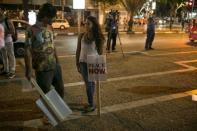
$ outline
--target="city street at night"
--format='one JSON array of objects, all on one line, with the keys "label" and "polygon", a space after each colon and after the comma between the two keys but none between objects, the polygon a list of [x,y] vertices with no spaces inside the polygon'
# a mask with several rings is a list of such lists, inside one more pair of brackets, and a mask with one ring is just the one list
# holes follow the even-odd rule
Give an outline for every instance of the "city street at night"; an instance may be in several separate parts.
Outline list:
[{"label": "city street at night", "polygon": [[197,0],[0,0],[0,131],[197,131]]},{"label": "city street at night", "polygon": [[[172,33],[156,33],[155,39],[153,45],[154,50],[145,51],[144,46],[146,35],[142,33],[128,34],[121,32],[120,35],[124,56],[122,54],[119,41],[117,39],[117,52],[106,53],[107,59],[107,81],[101,81],[101,117],[97,116],[97,111],[86,114],[81,114],[79,110],[86,101],[86,96],[85,87],[81,77],[76,68],[75,61],[75,54],[77,43],[77,35],[70,36],[66,35],[58,35],[55,40],[55,44],[62,69],[65,93],[65,101],[73,111],[73,114],[68,117],[67,120],[54,127],[50,125],[43,125],[42,120],[43,114],[40,109],[36,106],[35,101],[40,98],[38,93],[29,83],[25,77],[25,66],[23,58],[17,58],[16,73],[16,77],[10,80],[0,75],[0,130],[5,131],[10,130],[16,131],[20,130],[29,131],[33,130],[70,131],[78,130],[91,131],[164,131],[180,130],[187,131],[195,131],[197,127],[197,102],[192,101],[192,94],[197,94],[197,46],[196,42],[190,44],[188,37],[184,32]],[[96,92],[95,94],[95,102],[96,100]]]}]

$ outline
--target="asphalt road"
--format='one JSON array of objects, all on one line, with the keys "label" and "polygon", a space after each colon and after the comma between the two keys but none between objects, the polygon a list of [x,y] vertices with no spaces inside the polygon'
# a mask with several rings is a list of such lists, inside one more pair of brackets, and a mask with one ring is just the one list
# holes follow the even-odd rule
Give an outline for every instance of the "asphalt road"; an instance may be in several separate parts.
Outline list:
[{"label": "asphalt road", "polygon": [[41,124],[40,119],[42,115],[41,111],[35,106],[34,101],[39,98],[39,94],[35,90],[31,90],[30,86],[24,77],[24,63],[23,59],[17,59],[17,65],[16,78],[9,80],[0,75],[0,129],[4,129],[11,130],[15,129],[22,130],[64,130],[114,130],[129,130],[133,131],[140,130],[172,130],[195,131],[197,123],[197,117],[196,102],[191,101],[191,96],[195,91],[197,87],[197,52],[196,48],[197,43],[189,43],[187,35],[183,34],[156,34],[155,40],[153,46],[156,50],[144,51],[145,34],[121,34],[120,36],[124,52],[124,58],[121,52],[119,43],[117,43],[117,52],[107,54],[107,60],[108,80],[101,83],[101,101],[102,113],[101,118],[96,117],[96,112],[87,116],[80,115],[78,110],[84,102],[86,104],[86,96],[84,86],[82,79],[75,66],[75,53],[77,41],[77,36],[57,36],[55,41],[62,68],[62,72],[65,86],[65,100],[74,111],[74,116],[70,118],[56,127],[46,126]]},{"label": "asphalt road", "polygon": [[[156,34],[154,42],[153,47],[157,49],[167,49],[182,48],[187,47],[188,37],[186,34],[179,34],[173,33],[175,34]],[[141,51],[144,49],[144,45],[146,37],[146,35],[144,34],[125,34],[120,33],[120,38],[122,45],[124,51]],[[69,36],[61,35],[63,36],[58,36],[55,41],[56,42],[56,46],[59,51],[59,53],[74,54],[76,49],[77,43],[77,36]],[[118,39],[117,40],[117,49],[120,50],[120,43]],[[107,41],[107,38],[106,39]]]}]

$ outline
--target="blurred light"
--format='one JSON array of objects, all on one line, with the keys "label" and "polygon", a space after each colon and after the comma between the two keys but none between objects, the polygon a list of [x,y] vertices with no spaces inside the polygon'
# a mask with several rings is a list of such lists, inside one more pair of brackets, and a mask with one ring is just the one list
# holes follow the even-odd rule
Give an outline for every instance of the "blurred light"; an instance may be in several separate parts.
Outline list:
[{"label": "blurred light", "polygon": [[85,0],[73,0],[73,9],[85,9]]},{"label": "blurred light", "polygon": [[162,24],[164,22],[161,20],[159,20],[159,24]]},{"label": "blurred light", "polygon": [[33,11],[29,11],[31,12],[28,12],[29,23],[30,25],[34,25],[36,22],[36,13]]},{"label": "blurred light", "polygon": [[189,13],[189,18],[195,18],[195,17],[197,14],[196,12],[191,12],[193,13]]},{"label": "blurred light", "polygon": [[193,5],[193,0],[188,0],[190,1],[186,2],[186,5],[191,6]]},{"label": "blurred light", "polygon": [[155,10],[156,8],[156,2],[152,2],[152,9]]}]

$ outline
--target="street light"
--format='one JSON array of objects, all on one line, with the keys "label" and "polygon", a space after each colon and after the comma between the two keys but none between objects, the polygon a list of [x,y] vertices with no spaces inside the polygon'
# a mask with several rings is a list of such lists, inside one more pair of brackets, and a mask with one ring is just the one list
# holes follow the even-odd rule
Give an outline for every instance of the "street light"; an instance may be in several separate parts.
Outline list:
[{"label": "street light", "polygon": [[144,6],[145,6],[146,10],[146,16],[149,17],[149,15],[153,14],[155,9],[156,9],[156,1],[154,0],[147,0]]},{"label": "street light", "polygon": [[34,25],[36,22],[36,13],[34,11],[30,11],[29,13],[28,11],[28,17],[29,23],[30,25]]},{"label": "street light", "polygon": [[73,0],[73,8],[76,9],[85,9],[85,0]]},{"label": "street light", "polygon": [[80,29],[81,21],[80,23],[81,19],[81,9],[85,9],[85,0],[73,0],[73,9],[77,9],[78,11],[78,34],[80,33]]},{"label": "street light", "polygon": [[156,1],[152,2],[152,10],[155,10],[156,8],[156,2],[154,2]]}]

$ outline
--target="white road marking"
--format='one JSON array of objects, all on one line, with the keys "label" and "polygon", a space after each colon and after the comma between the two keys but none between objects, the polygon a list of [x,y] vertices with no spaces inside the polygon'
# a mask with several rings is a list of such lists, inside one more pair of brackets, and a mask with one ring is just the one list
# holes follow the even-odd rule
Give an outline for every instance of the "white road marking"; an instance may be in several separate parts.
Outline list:
[{"label": "white road marking", "polygon": [[64,58],[75,57],[75,55],[62,55],[58,56],[58,58]]},{"label": "white road marking", "polygon": [[[156,54],[152,55],[150,54],[146,51],[125,51],[127,52],[123,52],[125,54],[143,54],[149,56],[166,56],[171,55],[186,54],[197,53],[197,51],[189,51],[175,52],[166,53]],[[65,58],[74,57],[77,55],[73,54],[71,55],[60,55],[57,57],[61,58]],[[19,65],[17,64],[16,66],[20,66],[22,63],[23,68],[24,66],[25,68],[24,61],[20,59],[19,62],[21,63]],[[119,53],[117,54],[122,54],[123,53],[122,52],[113,52],[109,54],[114,54],[112,55]],[[108,53],[107,54],[108,56]]]},{"label": "white road marking", "polygon": [[[123,52],[125,54],[143,54],[143,52],[141,51],[133,51],[129,52]],[[61,58],[65,58],[74,57],[77,55],[61,55],[57,57]],[[122,54],[122,52],[111,52],[110,54],[108,53],[106,53],[106,55],[115,54]],[[148,55],[148,54],[147,53],[147,55]]]},{"label": "white road marking", "polygon": [[151,55],[149,53],[149,56],[164,56],[173,55],[186,54],[197,53],[197,51],[183,51],[181,52],[176,52],[164,53]]},{"label": "white road marking", "polygon": [[[185,51],[177,52],[163,53],[155,54],[153,55],[151,54],[147,51],[141,50],[143,51],[127,51],[122,53],[127,54],[144,54],[145,55],[154,57],[155,56],[162,56],[175,55],[184,54],[188,54],[197,53],[197,51]],[[74,55],[63,55],[57,56],[60,58],[64,58],[75,57],[75,53]],[[120,52],[117,52],[107,53],[107,55],[122,54],[121,50]]]}]

